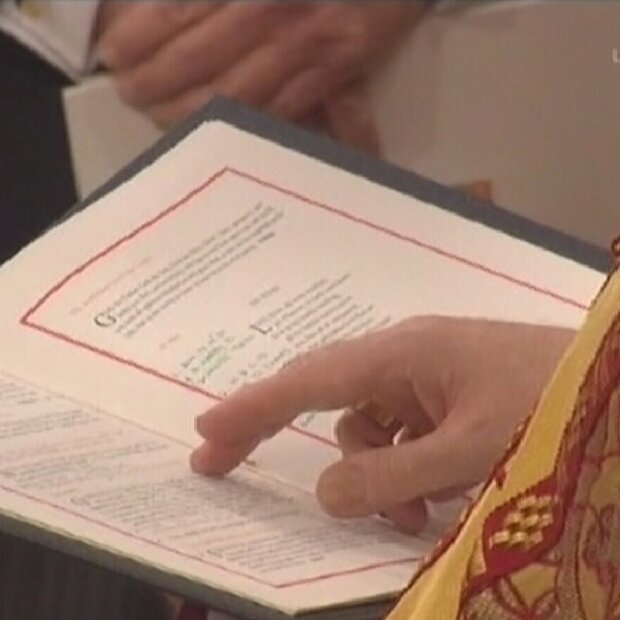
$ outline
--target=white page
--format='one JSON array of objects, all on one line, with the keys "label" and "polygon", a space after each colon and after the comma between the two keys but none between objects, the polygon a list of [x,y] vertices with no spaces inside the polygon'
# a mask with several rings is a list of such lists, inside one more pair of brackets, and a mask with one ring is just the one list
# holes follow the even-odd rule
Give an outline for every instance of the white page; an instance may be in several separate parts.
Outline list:
[{"label": "white page", "polygon": [[[475,315],[577,326],[602,277],[599,273],[477,224],[217,122],[203,125],[184,141],[121,188],[40,241],[0,271],[0,283],[14,294],[1,307],[0,324],[7,327],[5,339],[15,371],[182,439],[196,442],[192,420],[245,371],[254,376],[278,365],[296,351],[318,341],[264,337],[249,327],[263,317],[268,327],[271,314],[318,282],[342,282],[338,291],[347,310],[357,303],[358,327],[367,327],[416,313]],[[161,313],[149,328],[128,340],[94,324],[93,318],[147,275],[159,272],[261,202],[277,216],[271,240],[178,301],[173,312]],[[283,453],[278,441],[268,444],[259,456],[262,465],[287,472],[296,482],[311,486],[319,470],[337,455],[325,442],[331,440],[333,417],[308,415],[296,424],[325,445],[316,445],[314,466],[290,464],[291,441],[301,450],[306,438],[287,436]],[[203,382],[196,376],[180,376],[183,364],[205,348],[222,345],[220,334],[238,344],[252,334],[254,341],[234,361]],[[52,360],[54,364],[35,364],[33,360]]]},{"label": "white page", "polygon": [[[205,124],[159,160],[109,196],[30,247],[0,271],[0,286],[12,292],[0,310],[7,370],[102,408],[180,442],[196,444],[192,418],[234,385],[234,380],[259,376],[329,334],[330,338],[386,324],[408,315],[434,313],[490,317],[577,326],[602,278],[601,274],[522,242],[217,122]],[[339,457],[331,443],[333,415],[308,415],[257,452],[256,467],[310,489],[322,467]],[[129,315],[146,300],[152,315],[144,324]],[[373,575],[372,582],[388,590],[393,586]],[[307,310],[314,320],[296,321]]]},{"label": "white page", "polygon": [[[514,283],[515,275],[491,273],[488,266],[474,266],[451,254],[441,255],[400,235],[398,230],[380,228],[371,220],[353,220],[356,213],[315,204],[310,198],[289,195],[289,187],[273,187],[270,181],[229,170],[217,174],[189,196],[138,229],[58,286],[22,320],[25,325],[58,340],[61,347],[79,347],[134,372],[148,373],[179,386],[200,389],[207,398],[220,397],[244,383],[274,371],[297,354],[322,344],[385,326],[410,314],[452,314],[456,300],[459,314],[480,314],[482,298],[500,308],[507,318],[518,318],[526,303],[528,312],[548,312],[556,320],[568,322],[579,316],[578,302],[559,301],[552,290],[531,290],[535,283]],[[331,430],[320,417],[310,414],[299,421],[304,431],[317,431],[321,438],[331,440]]]},{"label": "white page", "polygon": [[[90,326],[77,314],[69,314],[83,296],[124,274],[115,291],[186,252],[198,240],[205,239],[261,201],[282,214],[276,238],[235,270],[229,270],[173,309],[191,324],[184,327],[186,340],[194,337],[196,330],[236,332],[322,278],[331,283],[350,273],[345,288],[361,306],[372,305],[374,323],[418,313],[470,314],[577,326],[602,277],[599,273],[487,228],[220,123],[204,124],[183,142],[121,188],[30,247],[0,271],[0,281],[12,294],[1,307],[0,324],[15,343],[14,363],[64,386],[106,401],[115,397],[102,394],[100,381],[107,376],[131,377],[127,383],[179,395],[193,413],[209,399],[140,372],[32,328],[35,324],[69,338],[82,339]],[[149,350],[132,351],[118,342],[112,345],[105,330],[92,328],[86,342],[168,376],[174,368],[161,355],[159,333]],[[63,363],[39,370],[30,363],[37,352],[45,359],[51,353]],[[276,285],[283,290],[255,309],[247,304]],[[100,378],[93,386],[86,372],[83,385],[75,383],[73,370],[93,369]],[[227,386],[227,378],[203,385],[215,394]],[[158,330],[166,321],[174,323],[170,315],[158,317]],[[193,310],[190,301],[209,295]],[[24,322],[27,309],[39,304]],[[40,304],[51,288],[55,292]],[[126,272],[141,265],[134,274]]]},{"label": "white page", "polygon": [[256,470],[244,467],[226,479],[209,479],[190,473],[186,465],[190,448],[156,433],[0,372],[0,511],[18,513],[57,531],[69,530],[72,536],[106,548],[115,547],[150,564],[173,567],[173,572],[287,611],[332,604],[357,596],[354,575],[382,572],[378,587],[368,586],[363,598],[395,593],[405,585],[418,559],[429,550],[430,542],[405,536],[377,520],[335,521],[322,514],[311,494],[278,482]]}]

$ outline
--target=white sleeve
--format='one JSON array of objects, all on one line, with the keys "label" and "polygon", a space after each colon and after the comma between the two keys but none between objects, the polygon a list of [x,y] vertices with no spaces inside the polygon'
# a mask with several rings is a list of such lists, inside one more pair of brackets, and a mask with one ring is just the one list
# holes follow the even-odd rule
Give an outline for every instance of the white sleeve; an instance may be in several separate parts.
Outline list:
[{"label": "white sleeve", "polygon": [[9,0],[0,3],[0,29],[13,37],[74,79],[78,79],[88,71],[91,65],[92,47],[92,35],[100,0],[24,0],[20,2]]}]

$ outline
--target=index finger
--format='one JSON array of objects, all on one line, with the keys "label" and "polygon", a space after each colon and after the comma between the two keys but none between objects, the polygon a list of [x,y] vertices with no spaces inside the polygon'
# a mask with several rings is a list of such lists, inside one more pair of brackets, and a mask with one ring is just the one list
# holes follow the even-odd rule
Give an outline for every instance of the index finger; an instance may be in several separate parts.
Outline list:
[{"label": "index finger", "polygon": [[303,355],[274,375],[242,388],[215,406],[197,419],[197,430],[208,442],[232,445],[248,445],[272,436],[304,412],[312,410],[333,410],[369,398],[391,354],[390,347],[382,346],[383,334],[371,334],[348,341],[339,342]]}]

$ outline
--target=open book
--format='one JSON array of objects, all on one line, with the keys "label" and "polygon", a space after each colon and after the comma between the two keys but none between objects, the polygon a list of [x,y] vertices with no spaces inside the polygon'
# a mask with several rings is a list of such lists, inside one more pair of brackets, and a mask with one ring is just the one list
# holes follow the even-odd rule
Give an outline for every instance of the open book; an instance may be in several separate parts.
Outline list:
[{"label": "open book", "polygon": [[85,208],[38,240],[0,270],[0,332],[0,528],[136,576],[156,586],[256,619],[292,615],[354,617],[372,617],[404,588],[442,527],[441,509],[429,530],[418,537],[402,536],[378,518],[339,522],[322,514],[311,492],[319,471],[339,457],[332,433],[335,413],[305,415],[254,454],[251,460],[225,479],[205,479],[189,472],[188,455],[197,442],[193,419],[230,390],[276,369],[302,350],[384,326],[411,314],[442,313],[577,325],[602,279],[603,253],[400,171],[224,102],[210,105],[202,118],[176,136],[170,136],[118,178]]}]

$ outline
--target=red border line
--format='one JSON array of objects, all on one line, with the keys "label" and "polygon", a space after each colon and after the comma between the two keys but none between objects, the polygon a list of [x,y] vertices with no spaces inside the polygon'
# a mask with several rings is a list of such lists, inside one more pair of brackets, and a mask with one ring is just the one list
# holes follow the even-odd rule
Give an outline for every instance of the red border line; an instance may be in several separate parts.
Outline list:
[{"label": "red border line", "polygon": [[192,198],[203,191],[227,173],[235,175],[324,210],[355,223],[365,226],[443,257],[460,263],[490,275],[580,309],[587,310],[587,305],[545,288],[505,273],[411,236],[406,235],[356,216],[318,201],[309,198],[297,192],[286,189],[245,172],[229,167],[224,167],[196,188],[130,233],[122,237],[116,242],[98,253],[82,265],[74,270],[54,286],[29,309],[21,319],[20,323],[31,326],[31,318],[48,300],[71,280],[96,262],[160,221],[184,205]]},{"label": "red border line", "polygon": [[189,383],[184,382],[174,377],[129,359],[99,348],[90,344],[73,338],[61,332],[56,331],[39,324],[33,323],[26,323],[28,327],[46,334],[66,343],[79,347],[106,358],[115,361],[172,384],[215,400],[221,401],[222,397],[200,387]]},{"label": "red border line", "polygon": [[482,263],[472,260],[416,238],[398,232],[323,203],[308,198],[294,191],[285,189],[275,184],[263,180],[248,173],[232,168],[227,168],[231,173],[297,199],[334,214],[355,223],[365,226],[443,257],[463,264],[467,266],[508,282],[586,311],[588,306],[565,296],[487,266]]},{"label": "red border line", "polygon": [[[75,339],[34,322],[33,316],[48,300],[73,279],[84,272],[92,265],[176,211],[227,173],[235,175],[286,195],[355,223],[369,228],[447,259],[455,261],[491,276],[585,311],[588,306],[546,288],[518,278],[411,236],[406,235],[356,216],[254,176],[233,168],[225,167],[183,197],[143,224],[108,247],[96,254],[57,283],[26,312],[19,321],[21,325],[31,328],[67,343],[82,348],[196,393],[220,400],[218,396],[197,386],[183,382],[169,375]],[[214,566],[223,571],[275,588],[285,588],[392,565],[408,563],[421,559],[416,557],[371,565],[365,567],[278,585],[226,568],[202,558],[193,556],[137,536],[65,508],[1,485],[4,490],[83,519],[139,541],[186,558]],[[320,436],[296,427],[290,428],[305,436],[313,438],[329,445],[334,444]]]},{"label": "red border line", "polygon": [[[55,331],[41,325],[29,322],[28,327],[58,339],[69,344],[85,349],[106,358],[120,363],[149,375],[190,391],[217,401],[222,401],[222,397],[218,395],[193,384],[187,383],[161,372],[147,366],[142,365],[132,360],[122,357],[89,344],[72,338],[60,332]],[[302,428],[292,423],[287,426],[288,429],[301,435],[313,439],[330,447],[339,449],[339,445],[335,442],[327,438]]]},{"label": "red border line", "polygon": [[[150,545],[162,550],[184,558],[217,568],[223,571],[275,589],[284,589],[310,583],[368,571],[383,567],[408,563],[422,560],[421,556],[411,557],[383,562],[376,562],[359,567],[278,584],[273,583],[238,570],[232,569],[210,560],[184,552],[131,532],[73,510],[51,500],[45,499],[8,486],[0,483],[0,488],[6,492],[28,500],[68,514],[92,524],[99,526],[136,541]],[[192,446],[175,438],[104,410],[88,405],[92,409],[99,415],[115,420],[129,426],[133,426],[148,434],[154,435],[186,449],[191,450]],[[246,467],[254,474],[260,477],[266,478],[275,483],[299,490],[295,485],[282,481],[268,472],[259,468],[247,465]],[[59,398],[73,402],[77,402],[63,394],[42,388]],[[30,385],[41,391],[41,386],[24,381]]]},{"label": "red border line", "polygon": [[144,223],[134,230],[121,238],[110,246],[100,251],[83,264],[72,271],[54,286],[30,309],[26,313],[19,322],[24,325],[31,325],[29,322],[30,317],[46,302],[72,279],[83,272],[96,262],[160,221],[175,211],[204,190],[227,172],[229,168],[224,168],[214,174],[196,188],[152,218]]},{"label": "red border line", "polygon": [[[34,321],[34,314],[40,310],[49,299],[57,293],[73,279],[84,272],[92,265],[176,211],[227,174],[231,174],[291,197],[356,224],[361,225],[439,256],[459,263],[488,275],[579,309],[586,310],[587,305],[545,288],[503,272],[411,236],[406,235],[305,196],[301,194],[232,167],[224,167],[170,206],[92,257],[82,265],[75,269],[55,285],[22,316],[19,323],[67,343],[79,347],[195,393],[217,400],[221,400],[220,396],[210,391],[189,383],[184,382],[162,372],[71,337]],[[326,445],[335,446],[329,439],[300,428],[293,424],[289,428],[303,435],[317,440]]]},{"label": "red border line", "polygon": [[[315,577],[280,583],[273,583],[268,581],[222,565],[162,544],[156,541],[143,537],[70,509],[58,504],[0,484],[0,488],[4,491],[33,502],[65,513],[94,525],[99,526],[135,541],[150,545],[163,551],[209,566],[238,577],[242,577],[265,586],[277,589],[285,589],[306,584],[369,571],[390,566],[410,563],[421,560],[420,556],[411,557],[383,562],[378,562],[360,567],[338,572],[327,573]],[[134,553],[130,558],[142,562],[143,560],[136,558]],[[78,539],[77,540],[84,543],[85,539]]]}]

